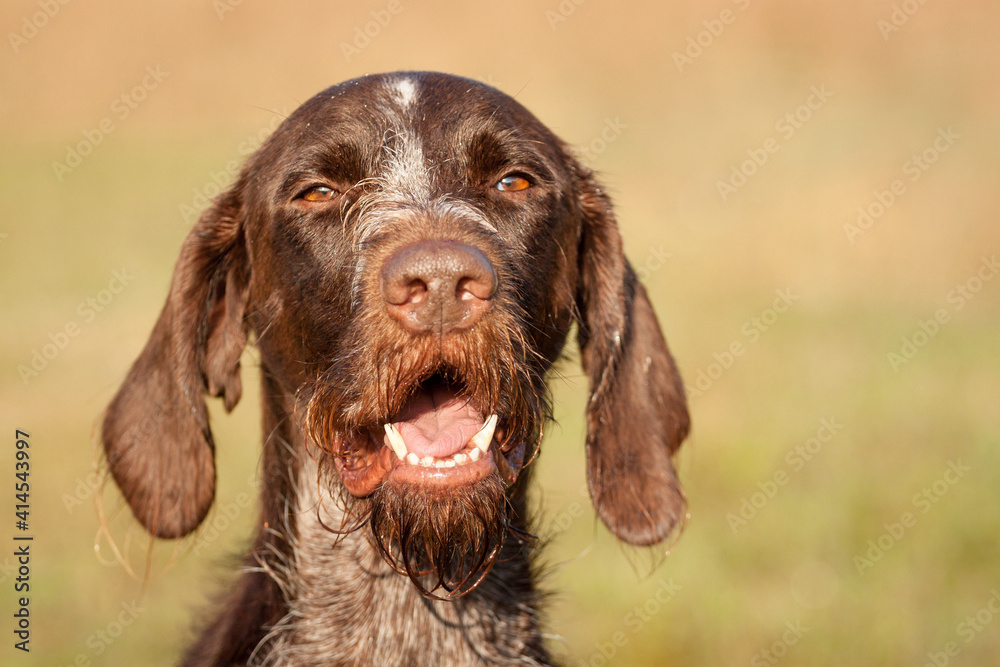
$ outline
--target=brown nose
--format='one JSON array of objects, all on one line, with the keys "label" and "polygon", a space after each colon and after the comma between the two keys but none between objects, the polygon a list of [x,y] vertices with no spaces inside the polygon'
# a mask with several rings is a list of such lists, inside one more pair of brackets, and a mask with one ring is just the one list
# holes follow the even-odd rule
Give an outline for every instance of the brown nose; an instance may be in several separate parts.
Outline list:
[{"label": "brown nose", "polygon": [[452,330],[470,328],[488,310],[497,287],[497,277],[493,266],[484,254],[474,247],[455,241],[426,241],[404,247],[389,257],[383,265],[380,278],[380,288],[386,303],[388,313],[410,331],[417,333],[431,332],[444,333]]}]

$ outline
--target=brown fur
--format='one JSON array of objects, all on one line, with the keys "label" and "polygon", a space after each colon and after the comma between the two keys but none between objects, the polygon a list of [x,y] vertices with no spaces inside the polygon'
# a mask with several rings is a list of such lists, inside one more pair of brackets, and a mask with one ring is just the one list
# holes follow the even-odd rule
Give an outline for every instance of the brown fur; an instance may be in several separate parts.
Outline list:
[{"label": "brown fur", "polygon": [[[629,545],[651,545],[666,539],[685,515],[685,500],[670,459],[690,428],[682,385],[644,289],[625,259],[611,204],[594,178],[544,126],[514,100],[481,84],[440,74],[401,73],[366,77],[329,88],[298,109],[248,161],[237,182],[206,211],[183,244],[166,305],[142,353],[107,411],[102,432],[108,466],[137,519],[155,536],[176,539],[196,529],[213,503],[215,483],[214,450],[204,395],[221,397],[230,411],[240,398],[239,356],[251,335],[257,340],[263,379],[263,432],[260,519],[245,571],[189,653],[184,665],[440,664],[553,665],[543,644],[525,498],[529,469],[550,412],[545,380],[575,320],[590,391],[587,413],[587,476],[595,510],[611,531]],[[446,382],[485,414],[499,414],[502,437],[490,452],[497,469],[480,482],[454,488],[424,488],[387,479],[362,498],[349,493],[338,470],[362,470],[385,454],[377,430],[422,385]],[[407,331],[389,316],[378,287],[379,268],[400,249],[424,240],[457,242],[474,248],[494,269],[498,286],[483,317],[468,329],[422,334]],[[330,204],[307,204],[298,193],[319,182],[337,191]],[[531,189],[502,193],[492,186],[511,171],[530,177]]]}]

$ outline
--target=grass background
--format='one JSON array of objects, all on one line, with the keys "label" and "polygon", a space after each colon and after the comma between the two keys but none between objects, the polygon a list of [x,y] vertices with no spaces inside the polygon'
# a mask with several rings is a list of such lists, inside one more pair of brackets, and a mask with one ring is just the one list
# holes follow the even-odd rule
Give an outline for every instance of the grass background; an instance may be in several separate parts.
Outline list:
[{"label": "grass background", "polygon": [[[1000,587],[1000,453],[1000,279],[982,262],[998,250],[1000,50],[996,37],[1000,6],[992,2],[766,2],[652,3],[600,1],[332,3],[186,0],[159,4],[9,0],[0,9],[5,44],[0,49],[0,308],[1,515],[9,546],[0,549],[0,664],[164,666],[177,658],[199,609],[249,535],[259,441],[253,352],[245,360],[246,397],[231,417],[212,406],[221,477],[216,508],[198,537],[153,548],[146,590],[114,557],[95,508],[93,434],[101,412],[138,353],[162,304],[179,246],[204,195],[281,117],[323,87],[365,72],[431,68],[479,78],[513,94],[565,139],[584,148],[614,195],[629,257],[640,268],[688,385],[703,373],[716,376],[690,397],[694,430],[678,461],[693,515],[667,561],[652,573],[596,523],[583,486],[582,411],[586,382],[572,361],[555,382],[558,424],[550,429],[538,463],[538,504],[555,597],[548,611],[556,647],[571,665],[924,665],[953,642],[947,665],[994,665],[1000,650],[1000,620],[986,605]],[[32,433],[32,651],[13,650],[13,464],[15,427]],[[110,534],[132,568],[144,569],[147,545],[110,488],[103,495]],[[724,202],[716,184],[771,137],[779,148]],[[853,244],[844,229],[897,178],[906,190]],[[894,369],[887,358],[941,308],[950,318],[912,359]],[[61,181],[52,166],[106,118],[115,128]],[[72,321],[80,329],[36,377],[22,378],[18,370]],[[915,182],[904,169],[947,128],[959,136]],[[814,86],[832,94],[790,137],[775,124],[807,102]],[[166,75],[124,119],[115,101],[141,83],[149,66]],[[785,458],[818,434],[824,418],[838,429],[800,468]],[[129,285],[91,317],[86,305],[123,269]],[[731,525],[744,500],[784,479],[745,525]],[[767,312],[781,288],[799,298],[773,321]],[[857,563],[880,538],[888,550],[861,573]],[[915,518],[898,539],[883,534],[908,511]],[[953,290],[961,284],[977,291],[959,310]],[[969,468],[952,485],[944,480],[951,461]],[[723,369],[719,360],[735,341],[745,350]],[[396,11],[384,27],[369,23],[389,6]],[[751,342],[754,317],[772,322]],[[367,24],[373,36],[344,52]]]}]

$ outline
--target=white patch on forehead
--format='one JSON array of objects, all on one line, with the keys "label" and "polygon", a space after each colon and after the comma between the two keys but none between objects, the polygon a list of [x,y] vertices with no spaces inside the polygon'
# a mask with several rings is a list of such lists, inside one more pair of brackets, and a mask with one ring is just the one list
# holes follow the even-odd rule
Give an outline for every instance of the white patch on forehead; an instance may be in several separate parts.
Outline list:
[{"label": "white patch on forehead", "polygon": [[384,148],[386,157],[381,178],[386,194],[395,195],[402,199],[421,203],[429,200],[431,191],[430,174],[426,161],[421,140],[411,128],[402,128],[385,133]]},{"label": "white patch on forehead", "polygon": [[396,80],[391,86],[393,96],[404,110],[410,110],[415,101],[417,93],[417,83],[412,79],[407,77],[403,77]]},{"label": "white patch on forehead", "polygon": [[404,76],[392,79],[386,85],[395,109],[390,118],[390,130],[386,133],[384,142],[388,157],[383,178],[388,188],[397,192],[407,198],[425,202],[430,196],[430,176],[423,151],[422,142],[413,129],[413,116],[418,88],[418,82],[412,78]]},{"label": "white patch on forehead", "polygon": [[423,202],[430,198],[430,174],[424,155],[422,141],[413,128],[414,113],[419,82],[409,77],[403,76],[393,78],[383,84],[383,88],[388,95],[389,104],[385,109],[387,125],[383,138],[384,161],[381,175],[377,177],[387,194],[393,194],[405,200]]}]

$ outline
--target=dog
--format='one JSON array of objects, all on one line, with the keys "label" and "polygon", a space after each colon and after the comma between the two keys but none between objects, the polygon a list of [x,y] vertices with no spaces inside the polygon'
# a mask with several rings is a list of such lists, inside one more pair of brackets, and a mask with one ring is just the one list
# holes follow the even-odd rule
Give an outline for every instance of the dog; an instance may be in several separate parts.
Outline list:
[{"label": "dog", "polygon": [[230,412],[241,397],[240,358],[251,338],[259,351],[263,410],[259,519],[243,572],[187,653],[183,665],[552,665],[556,660],[543,639],[538,576],[525,491],[552,407],[545,383],[574,323],[588,383],[586,458],[588,487],[598,517],[625,544],[647,546],[665,541],[686,517],[686,501],[671,459],[690,429],[683,385],[644,289],[626,259],[609,195],[569,148],[518,102],[498,90],[465,78],[422,71],[363,76],[324,90],[292,113],[248,160],[233,185],[213,201],[184,241],[164,308],[144,348],[105,413],[101,434],[108,468],[136,519],[156,538],[180,538],[198,529],[213,503],[217,475],[205,396],[219,397]]}]

